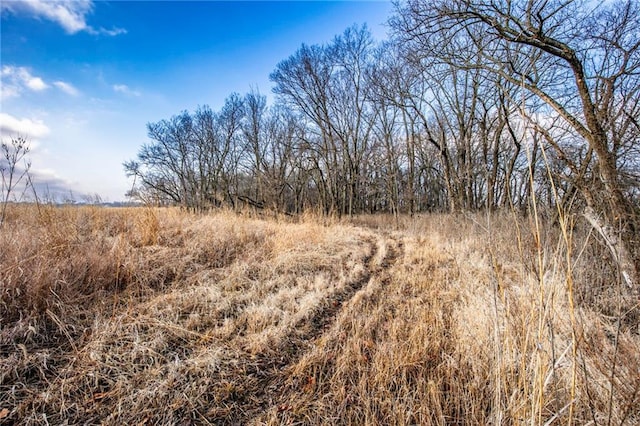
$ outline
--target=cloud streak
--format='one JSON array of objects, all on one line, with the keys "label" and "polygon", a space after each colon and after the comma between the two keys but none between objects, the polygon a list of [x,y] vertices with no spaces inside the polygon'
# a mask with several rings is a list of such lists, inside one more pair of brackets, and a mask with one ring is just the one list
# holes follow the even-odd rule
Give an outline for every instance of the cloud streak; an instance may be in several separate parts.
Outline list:
[{"label": "cloud streak", "polygon": [[115,92],[129,96],[138,97],[142,95],[139,91],[133,90],[126,85],[124,84],[114,84],[112,87]]},{"label": "cloud streak", "polygon": [[[28,158],[25,163],[16,164],[16,168],[14,176],[24,176],[21,180],[15,183],[10,195],[10,201],[20,202],[25,201],[34,201],[36,197],[41,202],[51,203],[68,202],[74,202],[95,200],[98,196],[92,196],[77,189],[77,183],[59,176],[53,169],[38,169],[29,164]],[[0,157],[0,166],[3,161]],[[26,171],[26,166],[30,168]],[[28,175],[24,172],[28,171]]]},{"label": "cloud streak", "polygon": [[[34,92],[41,92],[52,87],[40,77],[34,76],[28,68],[24,67],[18,67],[10,65],[6,65],[2,67],[0,74],[2,79],[2,85],[1,98],[4,100],[18,97],[26,90]],[[80,96],[80,91],[70,83],[59,80],[52,83],[52,85],[70,96]]]},{"label": "cloud streak", "polygon": [[79,201],[87,196],[85,194],[75,189],[76,185],[71,181],[59,176],[53,169],[38,169],[32,168],[30,172],[33,189],[41,201],[50,202],[61,202],[67,200]]},{"label": "cloud streak", "polygon": [[2,138],[9,137],[13,137],[17,135],[35,139],[39,139],[48,135],[51,130],[40,120],[34,120],[26,118],[18,118],[6,113],[0,113],[0,135]]},{"label": "cloud streak", "polygon": [[49,86],[46,84],[44,82],[40,77],[29,77],[25,82],[26,86],[33,91],[41,91],[47,89]]},{"label": "cloud streak", "polygon": [[43,18],[54,22],[60,25],[67,34],[74,34],[83,31],[93,35],[103,35],[114,36],[127,33],[125,29],[120,28],[106,29],[101,27],[96,29],[87,23],[87,17],[93,10],[94,4],[92,0],[57,1],[37,0],[22,0],[13,2],[9,1],[2,2],[0,7],[9,10],[14,13],[23,13],[28,14],[36,18]]},{"label": "cloud streak", "polygon": [[56,81],[52,84],[62,91],[67,94],[71,96],[79,96],[80,93],[78,89],[75,88],[72,84],[64,82],[65,81]]},{"label": "cloud streak", "polygon": [[26,89],[37,92],[42,91],[50,87],[43,80],[42,78],[32,75],[28,69],[24,67],[18,67],[7,65],[2,67],[0,74],[2,78],[2,100],[17,97]]}]

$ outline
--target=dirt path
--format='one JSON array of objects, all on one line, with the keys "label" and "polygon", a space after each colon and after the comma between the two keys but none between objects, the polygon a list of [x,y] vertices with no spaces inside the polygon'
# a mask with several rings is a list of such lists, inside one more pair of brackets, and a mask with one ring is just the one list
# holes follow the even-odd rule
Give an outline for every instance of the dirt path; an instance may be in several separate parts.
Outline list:
[{"label": "dirt path", "polygon": [[315,342],[332,327],[341,313],[360,291],[364,291],[374,278],[384,284],[388,279],[386,272],[397,260],[401,255],[403,250],[402,243],[387,236],[379,236],[366,240],[371,246],[371,253],[364,259],[365,269],[359,278],[349,283],[328,297],[314,314],[293,327],[294,332],[282,340],[280,346],[269,352],[260,354],[254,358],[240,363],[237,374],[245,378],[234,397],[233,406],[219,418],[213,419],[216,424],[250,424],[251,420],[262,415],[277,404],[286,378],[288,368],[294,365],[303,357],[305,353],[315,347]]}]

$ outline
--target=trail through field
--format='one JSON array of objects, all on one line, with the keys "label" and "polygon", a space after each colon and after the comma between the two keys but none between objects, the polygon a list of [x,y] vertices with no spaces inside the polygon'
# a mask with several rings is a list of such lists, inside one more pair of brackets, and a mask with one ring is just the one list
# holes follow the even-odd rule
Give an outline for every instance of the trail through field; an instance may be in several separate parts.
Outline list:
[{"label": "trail through field", "polygon": [[[273,378],[268,388],[270,396],[266,405],[266,410],[254,411],[254,417],[245,424],[259,425],[267,423],[273,424],[294,423],[291,417],[287,416],[287,412],[295,411],[290,403],[300,391],[310,393],[317,383],[310,375],[300,374],[306,367],[305,359],[312,359],[319,348],[339,335],[344,336],[344,327],[349,318],[361,309],[361,305],[382,297],[382,293],[391,280],[390,269],[400,261],[404,255],[404,245],[402,240],[386,234],[378,236],[376,253],[369,259],[366,276],[350,288],[349,295],[327,317],[326,326],[319,333],[309,336],[308,350],[301,354],[281,369]],[[269,422],[269,415],[276,417]],[[328,354],[330,359],[337,354]],[[345,403],[349,402],[346,398]]]},{"label": "trail through field", "polygon": [[217,422],[224,424],[248,424],[273,409],[277,410],[281,408],[279,403],[283,398],[282,392],[292,370],[298,362],[335,328],[337,321],[354,301],[374,283],[385,283],[388,279],[388,270],[402,254],[402,243],[388,236],[369,236],[365,242],[369,247],[369,253],[364,259],[364,269],[357,278],[327,296],[314,314],[302,320],[293,327],[291,334],[283,338],[279,347],[271,351],[240,361],[236,374],[244,378],[244,383],[239,388],[248,389],[245,394],[234,394],[235,403],[232,411],[225,410]]}]

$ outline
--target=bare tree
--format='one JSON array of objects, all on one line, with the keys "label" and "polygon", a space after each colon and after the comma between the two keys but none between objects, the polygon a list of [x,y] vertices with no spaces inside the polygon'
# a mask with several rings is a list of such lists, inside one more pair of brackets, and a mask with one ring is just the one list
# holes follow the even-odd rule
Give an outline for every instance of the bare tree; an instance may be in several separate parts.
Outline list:
[{"label": "bare tree", "polygon": [[263,128],[265,119],[266,107],[266,96],[260,95],[258,91],[253,91],[245,95],[244,102],[246,110],[245,118],[245,122],[243,126],[243,133],[246,140],[246,149],[251,155],[249,173],[255,181],[255,188],[251,197],[259,203],[264,203],[265,192],[264,183],[264,167],[266,143]]},{"label": "bare tree", "polygon": [[136,159],[124,163],[125,172],[136,179],[135,186],[130,194],[143,200],[161,203],[173,203],[194,211],[202,211],[213,205],[220,205],[226,202],[235,206],[240,185],[239,171],[244,149],[239,138],[244,111],[243,102],[239,95],[235,94],[229,97],[221,111],[215,114],[208,106],[198,108],[193,115],[185,111],[174,117],[147,125],[150,142],[142,146]]},{"label": "bare tree", "polygon": [[25,138],[18,136],[10,139],[10,142],[3,141],[0,145],[2,156],[0,159],[1,197],[2,209],[0,213],[0,229],[3,225],[5,220],[8,205],[14,195],[15,191],[26,178],[28,181],[28,176],[31,165],[30,161],[26,157],[30,150],[29,144]]},{"label": "bare tree", "polygon": [[264,187],[266,204],[277,210],[287,213],[295,212],[300,213],[303,208],[304,191],[309,178],[305,170],[299,146],[300,140],[301,125],[291,111],[281,105],[277,105],[269,109],[269,113],[265,120],[265,134],[263,152]]},{"label": "bare tree", "polygon": [[372,112],[366,75],[371,62],[373,42],[367,27],[351,27],[334,39],[333,43],[323,46],[302,46],[294,55],[279,64],[270,77],[276,84],[274,91],[289,106],[296,110],[307,121],[306,150],[315,166],[313,176],[319,191],[323,209],[326,213],[351,214],[362,208],[360,187],[366,179],[363,170],[372,124]]},{"label": "bare tree", "polygon": [[321,46],[309,46],[303,45],[295,54],[280,63],[270,77],[276,85],[273,90],[282,100],[284,104],[298,112],[300,119],[307,123],[306,130],[303,135],[303,146],[311,171],[311,176],[318,191],[322,210],[326,213],[333,213],[339,210],[338,204],[339,198],[338,192],[339,172],[339,149],[337,145],[337,138],[332,127],[329,108],[330,96],[330,80],[333,72],[334,64],[327,49]]},{"label": "bare tree", "polygon": [[345,186],[343,194],[343,212],[350,215],[361,209],[362,205],[360,198],[362,184],[367,179],[363,174],[366,157],[370,149],[369,143],[374,117],[372,108],[369,82],[367,75],[372,62],[373,50],[373,41],[370,33],[366,26],[358,27],[354,26],[345,30],[343,34],[335,38],[330,48],[335,59],[336,69],[331,80],[332,97],[331,108],[331,125],[340,142],[344,166]]},{"label": "bare tree", "polygon": [[181,114],[170,119],[147,125],[149,138],[154,142],[143,145],[138,154],[137,161],[132,160],[123,165],[128,176],[135,176],[139,181],[139,187],[132,192],[148,199],[173,202],[193,209],[193,188],[194,170],[191,166],[190,147],[191,118],[186,111]]},{"label": "bare tree", "polygon": [[[638,122],[640,118],[638,104],[640,85],[640,10],[637,0],[598,3],[563,1],[411,0],[399,6],[393,25],[399,35],[417,51],[422,49],[446,51],[447,61],[460,69],[484,68],[493,75],[518,86],[536,98],[521,110],[558,156],[574,162],[574,173],[591,169],[591,180],[575,175],[573,180],[587,204],[606,225],[603,229],[619,229],[617,236],[611,235],[605,238],[623,238],[623,257],[633,256],[636,274],[640,266],[637,199],[629,196],[638,182],[629,179],[628,168],[636,163]],[[576,150],[594,161],[587,162],[572,159],[561,145],[553,143],[555,136],[546,124],[549,120],[558,117],[577,137],[572,142],[584,144],[585,148]],[[455,44],[462,36],[469,41],[462,50]]]}]

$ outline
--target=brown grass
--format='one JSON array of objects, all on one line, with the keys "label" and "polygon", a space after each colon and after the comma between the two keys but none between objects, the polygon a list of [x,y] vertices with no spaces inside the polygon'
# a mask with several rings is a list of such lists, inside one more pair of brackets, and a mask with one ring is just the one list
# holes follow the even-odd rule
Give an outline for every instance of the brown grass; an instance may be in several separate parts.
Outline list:
[{"label": "brown grass", "polygon": [[284,222],[223,213],[197,217],[172,209],[25,206],[11,205],[0,242],[0,423],[41,424],[438,424],[638,424],[640,417],[640,319],[637,297],[622,287],[606,256],[580,222],[563,233],[559,227],[502,214],[470,216],[433,215],[414,218],[360,217],[348,222],[319,220],[310,216]]}]

